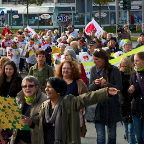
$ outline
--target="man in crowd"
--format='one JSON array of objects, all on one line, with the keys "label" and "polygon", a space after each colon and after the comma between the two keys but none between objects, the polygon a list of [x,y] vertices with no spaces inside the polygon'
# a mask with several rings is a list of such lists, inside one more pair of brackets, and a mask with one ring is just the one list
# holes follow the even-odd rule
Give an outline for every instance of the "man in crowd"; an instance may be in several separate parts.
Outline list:
[{"label": "man in crowd", "polygon": [[91,31],[90,35],[88,35],[85,33],[85,29],[83,29],[84,36],[87,38],[87,44],[91,43],[89,42],[95,39],[93,38],[97,38],[95,35],[96,31],[94,29],[92,30]]},{"label": "man in crowd", "polygon": [[68,26],[67,28],[68,32],[66,33],[67,37],[72,36],[75,38],[79,37],[78,36],[78,31],[74,29],[73,28],[72,26]]},{"label": "man in crowd", "polygon": [[4,40],[5,34],[13,34],[10,30],[8,25],[6,25],[2,32],[3,38]]},{"label": "man in crowd", "polygon": [[111,59],[112,58],[114,58],[110,55],[113,53],[114,53],[118,51],[122,51],[117,47],[116,46],[117,41],[115,37],[111,37],[110,41],[108,42],[108,46],[109,48],[108,53]]},{"label": "man in crowd", "polygon": [[144,45],[144,33],[143,31],[140,35],[140,43],[136,45],[135,49],[136,48],[137,48],[143,45]]}]

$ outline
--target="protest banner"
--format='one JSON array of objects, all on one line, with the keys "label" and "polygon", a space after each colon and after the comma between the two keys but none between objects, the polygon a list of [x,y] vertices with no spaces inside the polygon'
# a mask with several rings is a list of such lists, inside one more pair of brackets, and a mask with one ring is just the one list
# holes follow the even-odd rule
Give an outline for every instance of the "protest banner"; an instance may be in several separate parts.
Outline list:
[{"label": "protest banner", "polygon": [[[144,51],[144,46],[142,46],[129,52],[119,56],[119,57],[109,60],[109,64],[110,63],[113,65],[118,66],[120,61],[122,57],[127,56],[129,56],[135,54],[139,52]],[[86,75],[89,79],[90,77],[90,69],[94,64],[94,62],[82,62],[83,65],[86,73]]]},{"label": "protest banner", "polygon": [[15,129],[26,130],[30,130],[29,126],[23,124],[22,121],[23,115],[21,113],[20,109],[19,109],[17,104],[15,100],[15,98],[9,97],[4,97],[0,96],[0,129]]},{"label": "protest banner", "polygon": [[33,37],[34,34],[37,34],[39,39],[40,37],[31,27],[27,25],[28,33],[31,33]]}]

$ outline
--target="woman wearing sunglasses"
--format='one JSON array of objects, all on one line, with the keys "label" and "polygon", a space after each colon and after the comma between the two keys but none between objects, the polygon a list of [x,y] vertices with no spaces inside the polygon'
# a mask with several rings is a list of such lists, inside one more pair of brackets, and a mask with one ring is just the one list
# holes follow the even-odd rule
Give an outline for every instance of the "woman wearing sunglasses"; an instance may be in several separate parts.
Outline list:
[{"label": "woman wearing sunglasses", "polygon": [[[12,97],[16,97],[17,93],[21,91],[21,85],[22,79],[21,77],[17,72],[16,64],[12,61],[7,60],[2,67],[2,70],[0,74],[0,96],[6,97],[10,96]],[[8,143],[9,139],[9,138],[11,135],[11,131],[7,130],[0,130],[1,134],[2,134],[3,138],[5,141],[5,143]]]},{"label": "woman wearing sunglasses", "polygon": [[[38,80],[33,76],[27,76],[23,79],[22,84],[22,90],[17,94],[16,101],[23,115],[24,115],[30,118],[35,122],[35,117],[37,113],[38,115],[38,110],[40,106],[47,98],[45,94],[40,91],[39,85],[40,85]],[[31,140],[33,139],[33,144],[36,144],[38,140],[38,128],[36,125],[35,127],[33,123],[29,127],[34,129],[32,131],[28,130],[19,130],[15,129],[13,130],[13,134],[11,138],[11,144],[30,144],[32,143]]]}]

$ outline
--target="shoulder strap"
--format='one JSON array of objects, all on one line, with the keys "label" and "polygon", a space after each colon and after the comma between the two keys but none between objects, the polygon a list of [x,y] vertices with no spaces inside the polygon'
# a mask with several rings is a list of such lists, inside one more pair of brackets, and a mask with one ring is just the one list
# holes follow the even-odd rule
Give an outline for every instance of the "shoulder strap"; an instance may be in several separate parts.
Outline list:
[{"label": "shoulder strap", "polygon": [[33,74],[33,65],[31,71],[32,69],[31,73],[32,71],[32,76]]},{"label": "shoulder strap", "polygon": [[48,66],[48,79],[49,77],[49,64]]},{"label": "shoulder strap", "polygon": [[141,90],[144,96],[144,89],[142,87],[139,76],[138,72],[136,72],[137,80]]},{"label": "shoulder strap", "polygon": [[10,86],[9,90],[7,94],[7,98],[9,95],[13,84],[13,80]]}]

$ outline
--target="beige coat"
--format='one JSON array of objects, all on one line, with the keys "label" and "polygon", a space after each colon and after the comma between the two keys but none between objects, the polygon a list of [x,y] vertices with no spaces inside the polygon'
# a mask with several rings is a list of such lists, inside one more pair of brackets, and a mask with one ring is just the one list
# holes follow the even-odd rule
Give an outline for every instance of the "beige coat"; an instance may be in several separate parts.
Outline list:
[{"label": "beige coat", "polygon": [[[31,108],[30,117],[35,124],[35,117],[37,116],[39,107],[40,107],[42,103],[46,100],[47,100],[47,96],[44,93],[43,94],[39,88],[38,90],[35,95],[36,95],[36,96],[32,104]],[[24,95],[23,91],[21,91],[17,94],[16,101],[20,110],[22,111],[25,103]],[[34,126],[36,127],[33,129],[31,129],[32,143],[33,144],[37,144],[38,138],[38,126]],[[11,139],[11,140],[10,144],[15,144],[15,141],[17,137],[18,129],[14,129],[13,132]],[[36,138],[33,138],[34,137]]]}]

